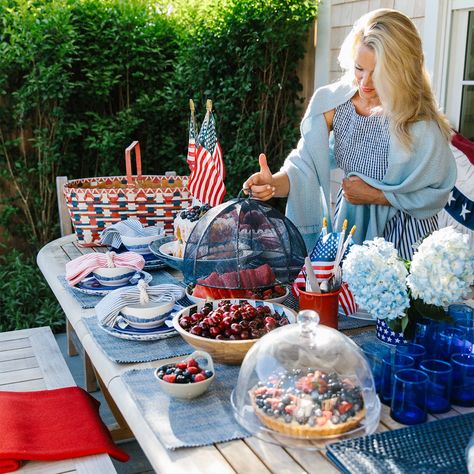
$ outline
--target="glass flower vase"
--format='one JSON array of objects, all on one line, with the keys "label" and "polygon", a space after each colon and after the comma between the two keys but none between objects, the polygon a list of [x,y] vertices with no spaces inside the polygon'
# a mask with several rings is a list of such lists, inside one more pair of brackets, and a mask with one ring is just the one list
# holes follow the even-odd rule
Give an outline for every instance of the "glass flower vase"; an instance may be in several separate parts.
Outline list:
[{"label": "glass flower vase", "polygon": [[409,342],[404,336],[402,332],[393,331],[383,319],[376,319],[376,337],[381,341],[387,344],[397,346],[395,345],[405,344]]}]

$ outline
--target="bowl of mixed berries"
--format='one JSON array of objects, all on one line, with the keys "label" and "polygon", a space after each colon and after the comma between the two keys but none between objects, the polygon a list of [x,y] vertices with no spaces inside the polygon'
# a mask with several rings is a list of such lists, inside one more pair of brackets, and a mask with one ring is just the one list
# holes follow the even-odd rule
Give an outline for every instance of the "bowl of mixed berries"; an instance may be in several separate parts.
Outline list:
[{"label": "bowl of mixed berries", "polygon": [[231,300],[216,300],[208,302],[201,302],[183,309],[174,316],[173,324],[178,333],[191,345],[197,349],[208,352],[214,360],[226,364],[239,364],[244,358],[247,352],[257,340],[269,332],[296,321],[296,313],[291,309],[280,304],[254,300],[229,299]]},{"label": "bowl of mixed berries", "polygon": [[159,367],[155,371],[155,376],[161,389],[169,395],[176,398],[187,399],[194,398],[204,393],[209,387],[215,378],[215,374],[212,357],[207,353],[203,351],[195,351],[182,361],[174,363],[169,363]]}]

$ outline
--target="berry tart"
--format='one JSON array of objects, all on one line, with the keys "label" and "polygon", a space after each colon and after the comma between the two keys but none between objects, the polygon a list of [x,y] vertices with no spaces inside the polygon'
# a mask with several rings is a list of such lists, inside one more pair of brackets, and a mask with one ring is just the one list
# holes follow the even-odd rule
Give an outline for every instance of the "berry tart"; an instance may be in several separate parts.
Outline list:
[{"label": "berry tart", "polygon": [[194,206],[185,210],[181,211],[174,221],[174,234],[176,241],[173,255],[178,258],[183,258],[184,254],[185,246],[192,231],[201,217],[210,209],[210,205],[206,204],[202,206]]},{"label": "berry tart", "polygon": [[360,387],[356,386],[350,379],[341,377],[335,372],[327,373],[320,370],[306,369],[307,370],[295,369],[290,372],[271,375],[266,381],[261,381],[251,392],[252,403],[256,414],[264,425],[273,430],[293,437],[304,438],[317,438],[345,433],[357,427],[365,416],[365,409]]}]

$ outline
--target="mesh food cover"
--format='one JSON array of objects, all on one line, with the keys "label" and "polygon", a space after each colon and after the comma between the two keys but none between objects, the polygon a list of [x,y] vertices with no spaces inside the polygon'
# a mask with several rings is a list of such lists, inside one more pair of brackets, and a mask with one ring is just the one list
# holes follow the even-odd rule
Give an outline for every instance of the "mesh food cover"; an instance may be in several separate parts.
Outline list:
[{"label": "mesh food cover", "polygon": [[211,209],[200,219],[188,238],[184,254],[183,276],[187,283],[196,283],[208,287],[234,289],[252,289],[269,287],[278,283],[287,283],[294,280],[304,263],[304,259],[307,254],[303,238],[293,223],[282,214],[264,202],[248,198],[236,198]]},{"label": "mesh food cover", "polygon": [[241,367],[237,383],[231,398],[235,417],[240,424],[253,435],[270,442],[284,446],[311,449],[322,449],[327,441],[373,433],[378,425],[381,407],[376,392],[373,377],[369,366],[361,351],[353,341],[338,331],[319,324],[319,318],[316,312],[307,309],[298,314],[297,323],[273,330],[256,342],[246,355]]}]

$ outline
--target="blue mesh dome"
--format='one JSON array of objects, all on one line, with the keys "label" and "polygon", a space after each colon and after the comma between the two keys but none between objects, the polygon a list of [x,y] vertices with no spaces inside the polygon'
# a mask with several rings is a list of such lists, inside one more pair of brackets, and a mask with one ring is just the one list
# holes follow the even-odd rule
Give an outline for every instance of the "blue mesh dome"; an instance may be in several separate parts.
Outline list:
[{"label": "blue mesh dome", "polygon": [[277,283],[288,283],[294,280],[304,263],[304,259],[307,254],[305,244],[301,235],[292,222],[270,205],[258,200],[247,198],[236,198],[211,209],[201,218],[189,236],[184,255],[183,275],[187,283],[195,282],[207,287],[234,289],[252,289],[269,287]]}]

